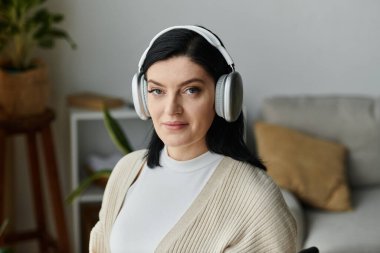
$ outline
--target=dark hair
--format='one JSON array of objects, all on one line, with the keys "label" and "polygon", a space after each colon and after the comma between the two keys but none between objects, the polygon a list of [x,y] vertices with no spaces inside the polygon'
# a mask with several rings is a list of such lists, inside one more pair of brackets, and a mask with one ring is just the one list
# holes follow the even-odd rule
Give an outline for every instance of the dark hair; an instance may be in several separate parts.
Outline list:
[{"label": "dark hair", "polygon": [[[154,41],[146,56],[141,70],[145,75],[150,66],[158,61],[165,60],[175,56],[187,56],[194,62],[203,67],[213,78],[216,82],[221,75],[230,73],[232,70],[220,52],[204,38],[194,31],[186,29],[173,29],[163,34]],[[259,159],[250,152],[244,141],[244,120],[243,115],[241,112],[238,118],[235,122],[228,122],[224,119],[216,115],[209,130],[206,135],[206,143],[208,148],[211,152],[227,156],[237,160],[247,162],[254,166],[258,167],[265,170],[265,167]],[[159,165],[160,152],[163,150],[164,144],[157,134],[154,128],[148,147],[147,158],[147,163],[148,167],[152,168]]]}]

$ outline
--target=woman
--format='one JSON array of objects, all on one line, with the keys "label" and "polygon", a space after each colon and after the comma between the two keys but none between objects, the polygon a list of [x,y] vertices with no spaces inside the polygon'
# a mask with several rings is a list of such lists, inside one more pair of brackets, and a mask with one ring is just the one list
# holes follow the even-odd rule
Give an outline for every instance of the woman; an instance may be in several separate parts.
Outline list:
[{"label": "woman", "polygon": [[266,174],[264,165],[250,153],[243,140],[244,120],[241,111],[241,80],[239,74],[234,71],[234,64],[218,38],[208,30],[195,26],[180,26],[166,29],[158,34],[140,59],[139,70],[133,81],[133,96],[137,113],[144,119],[151,118],[154,128],[151,140],[147,150],[134,152],[124,157],[115,167],[106,188],[98,222],[91,232],[90,243],[90,252],[113,252],[286,252],[295,252],[296,229],[294,220],[289,211],[278,188]]}]

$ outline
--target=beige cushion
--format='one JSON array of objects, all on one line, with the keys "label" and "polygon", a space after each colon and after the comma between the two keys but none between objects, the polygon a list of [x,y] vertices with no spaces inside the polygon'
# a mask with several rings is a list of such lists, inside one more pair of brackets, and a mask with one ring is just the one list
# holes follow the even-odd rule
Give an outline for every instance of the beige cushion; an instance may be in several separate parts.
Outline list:
[{"label": "beige cushion", "polygon": [[380,97],[349,95],[292,95],[287,96],[278,96],[265,99],[262,104],[262,116],[264,121],[284,126],[304,132],[320,138],[335,141],[344,145],[347,149],[349,154],[347,160],[347,172],[349,185],[353,187],[359,187],[376,186],[380,185]]},{"label": "beige cushion", "polygon": [[351,209],[350,194],[346,178],[346,148],[340,144],[325,140],[319,139],[297,131],[277,125],[261,122],[257,122],[254,127],[257,143],[258,152],[261,158],[268,168],[268,173],[278,185],[293,192],[301,201],[314,207],[332,211],[342,211]]}]

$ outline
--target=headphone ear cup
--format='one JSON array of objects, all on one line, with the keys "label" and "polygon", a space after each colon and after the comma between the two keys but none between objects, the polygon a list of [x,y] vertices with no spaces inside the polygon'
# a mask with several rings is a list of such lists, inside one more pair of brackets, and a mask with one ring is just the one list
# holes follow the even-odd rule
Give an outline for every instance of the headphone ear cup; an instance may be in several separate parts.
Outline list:
[{"label": "headphone ear cup", "polygon": [[147,120],[150,116],[147,105],[147,86],[143,73],[136,73],[133,78],[132,81],[132,96],[135,110],[139,117],[144,120]]},{"label": "headphone ear cup", "polygon": [[236,121],[240,114],[241,113],[243,97],[243,91],[242,78],[238,72],[235,71],[228,74],[221,76],[218,80],[216,85],[215,96],[215,110],[217,115],[225,119],[226,121],[231,122]]},{"label": "headphone ear cup", "polygon": [[224,96],[225,82],[227,75],[227,74],[220,76],[216,84],[215,93],[215,110],[217,115],[223,118],[225,118],[224,109]]}]

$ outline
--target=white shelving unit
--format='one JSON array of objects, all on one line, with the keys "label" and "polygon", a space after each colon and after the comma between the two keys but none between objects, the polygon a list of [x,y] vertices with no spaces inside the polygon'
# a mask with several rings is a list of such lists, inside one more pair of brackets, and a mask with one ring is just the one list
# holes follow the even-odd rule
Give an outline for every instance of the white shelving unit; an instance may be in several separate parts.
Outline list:
[{"label": "white shelving unit", "polygon": [[[71,156],[72,190],[77,188],[79,184],[87,175],[84,169],[87,157],[91,154],[95,154],[99,156],[108,156],[118,151],[112,142],[103,123],[103,116],[102,112],[77,109],[71,109],[70,114]],[[144,121],[140,120],[134,110],[129,108],[122,108],[124,109],[111,110],[111,115],[118,120],[126,135],[133,149],[137,150],[147,146],[150,136],[152,127],[150,121]],[[87,204],[100,204],[102,199],[104,189],[100,186],[93,185],[83,194],[76,199],[72,205],[73,228],[74,242],[74,252],[88,252],[87,245],[82,245],[88,238],[83,238],[88,231],[83,232],[81,210]]]}]

